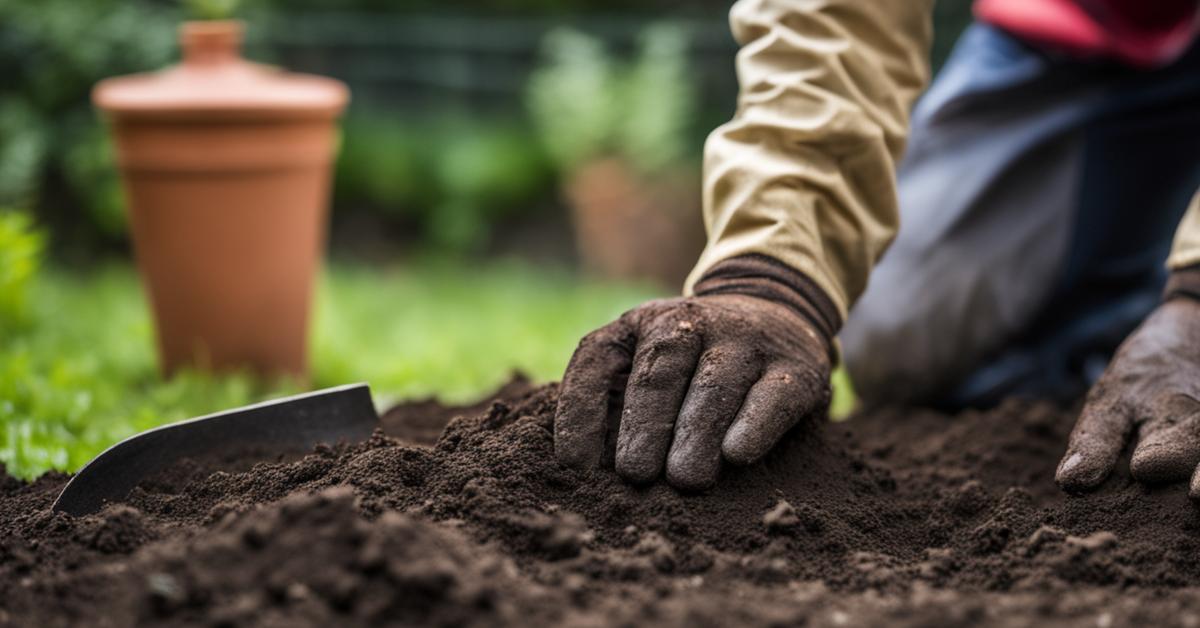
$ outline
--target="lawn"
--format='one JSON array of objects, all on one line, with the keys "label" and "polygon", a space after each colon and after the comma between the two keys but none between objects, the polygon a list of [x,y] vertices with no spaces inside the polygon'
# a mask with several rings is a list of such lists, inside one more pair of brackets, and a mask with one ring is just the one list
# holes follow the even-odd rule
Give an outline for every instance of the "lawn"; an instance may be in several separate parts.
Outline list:
[{"label": "lawn", "polygon": [[[321,279],[313,338],[313,389],[362,380],[370,383],[381,406],[403,399],[435,395],[450,401],[471,401],[495,389],[517,369],[542,382],[558,378],[579,336],[658,292],[647,286],[581,280],[567,271],[516,262],[493,262],[477,265],[426,261],[383,268],[335,264]],[[300,390],[294,382],[262,382],[244,374],[215,376],[193,372],[162,379],[156,370],[150,321],[132,268],[118,263],[83,274],[44,269],[30,288],[31,325],[0,341],[0,461],[16,476],[31,477],[48,469],[74,470],[114,441],[156,425]],[[837,403],[842,414],[851,400],[843,393]]]}]

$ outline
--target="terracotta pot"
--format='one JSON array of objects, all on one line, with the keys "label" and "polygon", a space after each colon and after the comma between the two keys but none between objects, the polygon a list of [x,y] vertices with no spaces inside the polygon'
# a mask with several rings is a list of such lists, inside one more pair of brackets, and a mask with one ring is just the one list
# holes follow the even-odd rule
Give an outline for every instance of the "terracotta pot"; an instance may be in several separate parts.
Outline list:
[{"label": "terracotta pot", "polygon": [[700,206],[700,187],[697,175],[693,172],[677,171],[650,178],[640,176],[619,159],[605,159],[591,162],[578,169],[570,178],[566,190],[571,207],[577,247],[585,270],[601,277],[655,281],[671,290],[679,289],[703,249],[705,237]]},{"label": "terracotta pot", "polygon": [[285,374],[305,378],[307,367],[306,345],[313,286],[322,255],[332,165],[337,141],[336,122],[349,97],[345,85],[331,79],[287,73],[240,58],[243,27],[239,21],[187,22],[180,29],[183,63],[160,72],[108,79],[97,84],[92,99],[111,124],[129,209],[136,257],[154,313],[162,369],[168,373],[184,365],[210,369],[249,369],[265,375]]}]

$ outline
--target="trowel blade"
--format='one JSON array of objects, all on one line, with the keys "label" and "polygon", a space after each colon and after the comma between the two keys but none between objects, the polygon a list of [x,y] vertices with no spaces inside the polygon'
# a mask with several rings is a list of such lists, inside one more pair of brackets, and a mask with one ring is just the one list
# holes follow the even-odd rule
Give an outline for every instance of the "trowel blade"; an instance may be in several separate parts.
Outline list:
[{"label": "trowel blade", "polygon": [[367,439],[380,422],[367,384],[352,384],[265,402],[169,424],[134,435],[110,447],[83,467],[66,485],[54,503],[53,510],[78,516],[99,511],[105,503],[123,500],[140,481],[184,458],[198,458],[244,448],[264,452],[307,450],[320,443],[357,442]]}]

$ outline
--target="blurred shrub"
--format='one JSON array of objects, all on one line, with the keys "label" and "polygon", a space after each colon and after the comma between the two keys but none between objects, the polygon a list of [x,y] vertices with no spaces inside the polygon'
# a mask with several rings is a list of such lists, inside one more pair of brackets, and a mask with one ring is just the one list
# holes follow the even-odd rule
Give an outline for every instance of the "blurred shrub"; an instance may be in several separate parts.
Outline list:
[{"label": "blurred shrub", "polygon": [[182,0],[190,18],[200,20],[212,20],[227,19],[233,16],[238,7],[241,3],[240,0]]},{"label": "blurred shrub", "polygon": [[115,152],[108,129],[100,124],[90,124],[78,133],[73,143],[66,147],[62,155],[62,165],[63,175],[71,188],[81,192],[78,202],[93,230],[109,240],[119,239],[125,234],[127,227],[123,193],[115,161]]},{"label": "blurred shrub", "polygon": [[[42,207],[51,197],[84,210],[69,217],[73,231],[91,231],[102,236],[120,235],[124,227],[118,183],[102,126],[91,107],[88,94],[96,81],[107,76],[157,68],[169,62],[173,55],[176,24],[181,16],[175,3],[120,0],[38,0],[0,0],[0,204]],[[65,180],[67,189],[49,183]]]},{"label": "blurred shrub", "polygon": [[631,61],[621,62],[597,39],[575,30],[561,29],[547,33],[543,47],[543,63],[530,79],[527,91],[527,102],[543,145],[561,170],[570,171],[590,160],[606,157],[620,157],[647,174],[679,162],[687,156],[688,128],[695,118],[696,96],[687,67],[687,33],[675,26],[659,25],[648,28],[641,36],[639,50]]},{"label": "blurred shrub", "polygon": [[23,101],[16,99],[7,99],[0,103],[0,203],[19,203],[31,201],[36,195],[40,171],[48,151],[49,135],[37,113]]},{"label": "blurred shrub", "polygon": [[443,243],[453,248],[478,248],[486,244],[492,223],[516,213],[528,212],[550,184],[550,169],[545,157],[529,131],[514,125],[493,125],[474,129],[457,126],[444,140],[434,160],[435,178],[442,192],[440,202],[427,206],[431,212],[427,221],[433,241]]},{"label": "blurred shrub", "polygon": [[29,285],[35,276],[40,265],[44,244],[43,234],[35,228],[29,214],[12,210],[0,209],[0,335],[7,333],[27,323],[27,305]]},{"label": "blurred shrub", "polygon": [[439,248],[461,251],[478,249],[487,244],[495,222],[520,212],[529,212],[551,186],[552,171],[530,130],[513,120],[459,116],[453,114],[425,117],[361,113],[345,120],[342,151],[338,161],[336,187],[338,205],[375,210],[392,222],[417,228],[417,237]]},{"label": "blurred shrub", "polygon": [[356,10],[381,11],[432,11],[467,12],[474,11],[514,13],[617,12],[652,12],[661,13],[665,11],[676,13],[701,11],[712,14],[722,14],[728,11],[733,0],[405,0],[401,3],[397,0],[261,0],[281,9],[299,10],[303,9],[351,11]]},{"label": "blurred shrub", "polygon": [[365,204],[381,211],[397,215],[413,213],[415,207],[434,200],[434,191],[430,181],[429,165],[423,155],[430,142],[420,125],[406,124],[398,118],[367,114],[349,116],[343,123],[341,150],[337,162],[335,191],[338,200],[356,204]]}]

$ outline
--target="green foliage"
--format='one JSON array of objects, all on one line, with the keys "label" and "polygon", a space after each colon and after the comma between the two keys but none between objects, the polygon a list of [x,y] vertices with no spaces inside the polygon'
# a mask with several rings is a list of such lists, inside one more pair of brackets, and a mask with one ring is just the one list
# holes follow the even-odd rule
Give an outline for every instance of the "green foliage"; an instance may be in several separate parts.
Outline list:
[{"label": "green foliage", "polygon": [[645,299],[660,296],[651,287],[580,279],[564,269],[537,267],[525,262],[497,260],[478,266],[455,261],[432,259],[408,267],[398,266],[381,272],[360,267],[336,267],[322,286],[314,350],[314,380],[321,386],[365,379],[384,395],[398,398],[437,395],[450,400],[468,401],[501,385],[516,368],[539,380],[557,379],[581,336]]},{"label": "green foliage", "polygon": [[99,233],[111,240],[119,239],[126,233],[127,223],[124,198],[115,161],[115,151],[108,130],[102,125],[89,125],[76,136],[76,141],[67,148],[63,156],[62,168],[64,176],[74,189],[84,192],[78,200],[81,209],[94,227]]},{"label": "green foliage", "polygon": [[[437,395],[452,401],[469,401],[495,389],[517,368],[540,380],[558,378],[580,336],[655,293],[635,286],[580,281],[568,272],[500,261],[485,266],[427,262],[381,269],[335,266],[326,275],[319,290],[313,344],[313,388],[367,380],[382,406],[403,398]],[[151,323],[134,272],[129,266],[114,266],[79,276],[48,268],[30,288],[31,326],[0,341],[0,459],[10,472],[27,478],[50,468],[74,470],[115,440],[163,423],[294,392],[294,384],[257,381],[245,375],[212,376],[188,371],[164,381],[156,371]]]},{"label": "green foliage", "polygon": [[547,34],[543,44],[543,65],[531,76],[525,98],[544,145],[561,170],[569,171],[590,160],[607,156],[619,156],[646,173],[656,172],[685,158],[687,143],[687,128],[694,121],[696,97],[687,66],[687,35],[680,27],[656,24],[643,33],[637,55],[632,61],[621,62],[598,39],[571,29],[557,29]]},{"label": "green foliage", "polygon": [[423,156],[432,143],[423,125],[408,123],[403,120],[375,115],[352,115],[343,122],[342,144],[337,163],[335,191],[340,203],[366,204],[391,214],[401,216],[416,212],[416,207],[435,200],[435,191],[430,183],[429,163]]},{"label": "green foliage", "polygon": [[216,20],[227,19],[233,16],[241,3],[240,0],[182,0],[191,19],[204,20]]},{"label": "green foliage", "polygon": [[848,418],[850,414],[856,410],[858,404],[856,395],[854,391],[852,382],[844,366],[839,366],[832,375],[831,384],[833,393],[829,410],[830,417],[835,421],[840,421]]},{"label": "green foliage", "polygon": [[[117,181],[100,122],[90,106],[89,93],[96,81],[109,76],[159,68],[173,58],[175,29],[180,13],[158,3],[123,0],[38,0],[0,0],[0,97],[0,204],[39,207],[48,195],[69,196],[72,202],[84,205],[83,221],[94,224],[98,233],[118,234],[123,230]],[[48,173],[60,173],[70,185],[67,190],[46,186]]]},{"label": "green foliage", "polygon": [[545,156],[527,129],[514,121],[443,114],[433,118],[415,119],[360,114],[346,120],[342,151],[338,162],[336,188],[339,204],[366,206],[416,228],[421,239],[436,248],[457,251],[477,250],[488,242],[491,228],[498,220],[534,206],[547,189],[552,175]]},{"label": "green foliage", "polygon": [[38,114],[27,104],[19,100],[12,99],[0,102],[0,203],[28,205],[36,194],[38,180],[48,147],[48,134],[41,128]]},{"label": "green foliage", "polygon": [[276,391],[245,376],[210,377],[188,372],[163,382],[156,374],[150,326],[135,275],[126,267],[75,278],[45,269],[31,292],[32,325],[0,342],[0,459],[12,474],[30,476],[50,468],[75,469],[108,445],[130,434],[197,413],[210,412]]},{"label": "green foliage", "polygon": [[686,156],[688,145],[688,128],[695,118],[697,97],[689,78],[686,33],[677,27],[658,25],[647,29],[641,36],[641,56],[630,69],[624,87],[624,101],[621,113],[622,122],[616,130],[623,154],[644,172],[654,172],[677,163]]},{"label": "green foliage", "polygon": [[610,150],[621,111],[618,75],[613,61],[600,41],[574,30],[560,29],[547,34],[543,42],[544,65],[531,76],[527,89],[529,106],[543,144],[562,169],[570,170],[598,153]]},{"label": "green foliage", "polygon": [[0,209],[0,338],[14,333],[28,322],[27,302],[30,284],[34,279],[41,264],[45,237],[32,225],[32,220],[26,213]]},{"label": "green foliage", "polygon": [[431,206],[428,222],[433,242],[445,244],[452,249],[478,249],[487,243],[491,226],[504,217],[529,209],[548,186],[550,174],[546,159],[529,133],[513,126],[495,126],[473,132],[455,132],[444,139],[433,161],[435,178],[442,193],[439,202]]}]

